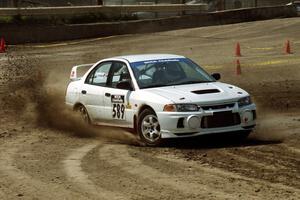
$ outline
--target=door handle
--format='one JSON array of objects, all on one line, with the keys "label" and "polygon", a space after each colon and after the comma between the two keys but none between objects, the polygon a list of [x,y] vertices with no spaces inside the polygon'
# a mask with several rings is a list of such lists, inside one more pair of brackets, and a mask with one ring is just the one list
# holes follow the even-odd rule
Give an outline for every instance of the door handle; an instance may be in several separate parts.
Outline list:
[{"label": "door handle", "polygon": [[83,94],[87,94],[87,91],[86,90],[82,90],[81,93]]},{"label": "door handle", "polygon": [[105,93],[106,98],[107,97],[110,97],[112,95],[109,93]]}]

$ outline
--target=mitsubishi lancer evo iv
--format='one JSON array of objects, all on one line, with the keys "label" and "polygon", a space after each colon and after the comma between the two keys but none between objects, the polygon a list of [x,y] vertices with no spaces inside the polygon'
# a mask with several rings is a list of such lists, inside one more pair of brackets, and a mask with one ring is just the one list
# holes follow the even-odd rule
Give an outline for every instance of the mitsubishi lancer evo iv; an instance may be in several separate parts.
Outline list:
[{"label": "mitsubishi lancer evo iv", "polygon": [[[220,74],[216,73],[210,75],[194,62],[183,56],[167,54],[147,54],[143,55],[132,55],[108,58],[93,64],[73,66],[70,77],[71,81],[67,87],[66,96],[66,104],[80,113],[84,121],[91,124],[131,128],[136,131],[141,141],[147,145],[154,146],[158,145],[166,138],[177,138],[190,137],[207,134],[226,133],[233,132],[240,136],[247,137],[256,126],[256,105],[252,102],[249,94],[244,90],[235,86],[219,82]],[[90,67],[82,77],[77,76],[80,67]]]}]

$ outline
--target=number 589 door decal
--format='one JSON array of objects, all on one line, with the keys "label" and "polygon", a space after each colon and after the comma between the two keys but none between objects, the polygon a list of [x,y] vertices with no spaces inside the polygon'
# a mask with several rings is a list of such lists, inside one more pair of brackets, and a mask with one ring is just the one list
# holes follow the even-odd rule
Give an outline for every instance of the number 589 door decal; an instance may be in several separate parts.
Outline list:
[{"label": "number 589 door decal", "polygon": [[112,116],[114,119],[118,119],[123,120],[125,119],[125,110],[124,99],[124,95],[111,95],[112,109]]},{"label": "number 589 door decal", "polygon": [[124,104],[118,104],[114,103],[113,105],[112,116],[113,118],[118,119],[124,119],[125,117],[125,108]]}]

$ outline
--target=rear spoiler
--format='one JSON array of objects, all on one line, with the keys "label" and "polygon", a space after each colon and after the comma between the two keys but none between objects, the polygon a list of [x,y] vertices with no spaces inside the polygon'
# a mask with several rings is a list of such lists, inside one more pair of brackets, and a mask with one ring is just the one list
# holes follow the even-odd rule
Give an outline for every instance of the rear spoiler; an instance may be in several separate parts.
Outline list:
[{"label": "rear spoiler", "polygon": [[84,70],[84,73],[81,73],[82,76],[78,76],[78,69],[81,68],[88,68],[88,69],[94,65],[94,63],[92,64],[85,64],[73,66],[70,74],[70,80],[73,81],[80,80],[83,75],[84,75],[87,70]]}]

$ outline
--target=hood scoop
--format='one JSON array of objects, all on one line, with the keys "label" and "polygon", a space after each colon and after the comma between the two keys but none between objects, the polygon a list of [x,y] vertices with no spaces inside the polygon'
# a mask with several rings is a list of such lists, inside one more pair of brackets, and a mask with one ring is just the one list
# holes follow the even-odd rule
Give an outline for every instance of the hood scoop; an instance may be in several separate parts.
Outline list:
[{"label": "hood scoop", "polygon": [[221,92],[217,89],[204,89],[206,90],[201,90],[191,91],[192,93],[199,94],[208,94],[213,93],[217,93]]}]

